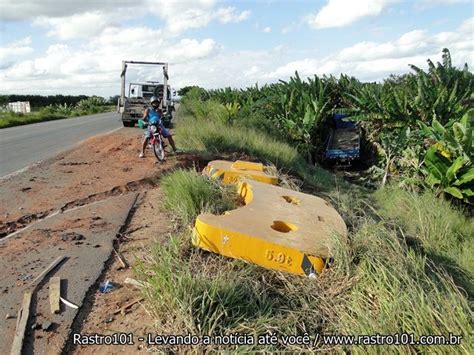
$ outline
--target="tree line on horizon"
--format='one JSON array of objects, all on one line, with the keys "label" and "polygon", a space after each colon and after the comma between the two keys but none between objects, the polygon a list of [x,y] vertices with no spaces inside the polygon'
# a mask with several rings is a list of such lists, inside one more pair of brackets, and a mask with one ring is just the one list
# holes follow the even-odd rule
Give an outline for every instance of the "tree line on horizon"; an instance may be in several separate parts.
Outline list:
[{"label": "tree line on horizon", "polygon": [[96,98],[100,98],[102,102],[107,105],[114,105],[117,103],[118,95],[109,97],[108,99],[98,96],[94,95],[90,96],[84,95],[42,95],[14,94],[9,95],[0,95],[0,106],[5,105],[10,102],[25,101],[29,101],[32,109],[46,107],[50,105],[73,105],[73,106],[77,105],[80,101],[95,97]]}]

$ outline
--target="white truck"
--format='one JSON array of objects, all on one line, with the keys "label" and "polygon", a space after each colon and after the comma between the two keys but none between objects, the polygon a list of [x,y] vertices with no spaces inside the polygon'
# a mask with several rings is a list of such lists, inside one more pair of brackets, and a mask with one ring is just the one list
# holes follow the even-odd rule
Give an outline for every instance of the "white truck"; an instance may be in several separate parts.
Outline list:
[{"label": "white truck", "polygon": [[[172,118],[172,112],[174,108],[174,104],[172,101],[171,89],[168,83],[168,63],[160,62],[126,61],[122,61],[121,84],[121,94],[118,103],[118,112],[121,116],[124,127],[133,127],[142,117],[145,108],[149,106],[151,97],[155,96],[159,98],[161,102],[161,108],[164,114],[163,120],[164,126],[169,126]],[[129,83],[128,88],[128,93],[126,93],[126,72],[129,64],[146,65],[157,65],[163,67],[163,82],[154,81],[150,81],[143,83]]]}]

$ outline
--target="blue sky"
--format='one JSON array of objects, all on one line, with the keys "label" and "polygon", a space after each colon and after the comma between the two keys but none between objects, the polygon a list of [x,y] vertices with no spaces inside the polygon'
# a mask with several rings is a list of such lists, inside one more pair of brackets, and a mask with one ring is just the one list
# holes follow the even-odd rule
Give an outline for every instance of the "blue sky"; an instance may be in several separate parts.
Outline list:
[{"label": "blue sky", "polygon": [[[177,88],[193,84],[211,88],[227,86],[243,87],[257,83],[262,84],[286,79],[297,70],[304,76],[346,73],[367,81],[380,80],[392,73],[399,74],[409,71],[408,63],[425,67],[427,57],[439,61],[443,47],[450,48],[454,65],[474,65],[474,2],[459,0],[404,0],[236,1],[199,0],[195,1],[131,0],[0,0],[0,75],[4,93],[71,94],[92,94],[110,96],[118,93],[121,60],[162,60],[170,62],[170,83]],[[143,67],[130,69],[130,78],[134,80],[160,79],[158,71]]]}]

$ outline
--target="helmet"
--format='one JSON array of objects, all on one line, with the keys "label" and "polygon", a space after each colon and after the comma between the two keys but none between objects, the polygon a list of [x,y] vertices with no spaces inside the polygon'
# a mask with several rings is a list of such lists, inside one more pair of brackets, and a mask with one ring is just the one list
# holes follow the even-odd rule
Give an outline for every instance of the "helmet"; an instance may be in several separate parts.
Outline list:
[{"label": "helmet", "polygon": [[156,96],[152,96],[150,99],[150,104],[153,104],[155,102],[159,103],[160,101]]}]

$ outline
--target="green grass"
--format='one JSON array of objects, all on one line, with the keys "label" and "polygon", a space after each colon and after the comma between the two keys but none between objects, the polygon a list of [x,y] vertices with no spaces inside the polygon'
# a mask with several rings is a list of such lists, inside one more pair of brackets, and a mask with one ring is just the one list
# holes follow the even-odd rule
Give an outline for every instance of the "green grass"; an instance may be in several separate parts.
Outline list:
[{"label": "green grass", "polygon": [[267,164],[272,164],[288,173],[294,174],[304,179],[306,183],[322,190],[332,189],[336,184],[336,178],[320,167],[309,165],[298,153],[296,149],[288,144],[263,133],[258,130],[224,123],[219,119],[211,119],[198,118],[181,113],[177,121],[176,138],[180,146],[189,151],[199,152],[205,154],[230,154],[237,153],[249,155]]},{"label": "green grass", "polygon": [[116,108],[109,106],[105,106],[93,112],[87,112],[85,111],[81,112],[73,110],[71,112],[67,113],[52,112],[52,111],[46,109],[42,109],[38,111],[33,111],[29,113],[24,114],[20,113],[8,112],[0,112],[0,129],[5,128],[16,126],[24,125],[41,122],[48,121],[63,119],[104,112],[112,111]]},{"label": "green grass", "polygon": [[[430,204],[431,213],[424,218],[423,225],[432,232],[428,233],[414,221],[406,226],[392,224],[395,217],[383,207],[366,208],[368,204],[376,206],[375,201],[356,199],[341,192],[337,198],[339,208],[351,226],[349,240],[339,240],[334,251],[335,264],[316,280],[298,277],[264,269],[193,248],[189,226],[200,212],[212,209],[218,214],[233,207],[231,191],[208,179],[193,172],[177,170],[166,177],[163,185],[167,199],[164,205],[182,221],[188,221],[168,243],[156,245],[147,264],[142,264],[139,272],[150,284],[147,295],[152,311],[158,321],[157,329],[164,334],[182,334],[211,335],[241,332],[257,337],[268,332],[282,335],[307,333],[313,336],[318,333],[333,334],[391,334],[403,332],[419,335],[433,334],[437,335],[460,334],[465,337],[462,346],[449,348],[450,353],[467,353],[472,350],[470,330],[472,322],[468,299],[444,266],[439,265],[411,245],[403,235],[413,227],[412,238],[434,237],[439,231],[436,227],[440,215],[447,207],[443,202]],[[354,353],[397,353],[424,352],[444,354],[447,348],[442,346],[403,346],[361,347],[336,347],[338,351],[350,351]],[[285,345],[281,343],[274,346],[195,346],[194,351],[222,350],[257,351],[307,351],[307,347],[299,345]],[[449,210],[448,218],[460,220],[449,228],[454,235],[467,231],[461,212]],[[375,193],[379,202],[385,202],[387,193],[391,196],[405,196],[405,192],[396,188]],[[329,350],[329,346],[320,345],[311,350]],[[463,241],[461,237],[452,243],[455,248]],[[167,350],[186,350],[186,347],[171,347]]]},{"label": "green grass", "polygon": [[229,186],[225,187],[221,185],[217,182],[199,174],[194,171],[178,170],[165,176],[161,181],[161,185],[164,192],[164,205],[168,210],[172,211],[179,222],[186,225],[192,223],[197,216],[202,211],[209,211],[210,213],[219,214],[227,210],[235,209],[236,205],[236,197],[233,189]]},{"label": "green grass", "polygon": [[[460,334],[464,336],[462,347],[449,347],[450,353],[462,353],[472,349],[472,339],[470,333],[472,322],[468,300],[445,271],[439,268],[423,255],[410,248],[399,234],[399,228],[393,226],[385,220],[376,221],[367,216],[363,218],[358,217],[359,222],[347,243],[342,241],[335,255],[336,265],[333,271],[337,278],[345,276],[354,283],[344,299],[332,305],[336,316],[328,325],[327,333],[356,334],[391,334],[403,332],[415,334],[417,336],[431,334],[441,335]],[[386,346],[378,349],[362,347],[350,349],[358,353],[376,353],[380,351],[387,353],[408,353],[416,351],[444,354],[447,347],[439,346],[418,346],[394,347]]]},{"label": "green grass", "polygon": [[[169,347],[162,350],[207,352],[212,351],[329,352],[363,354],[398,353],[455,353],[464,354],[473,352],[471,297],[472,283],[472,238],[473,222],[449,204],[428,193],[420,195],[391,186],[373,193],[335,184],[325,194],[344,218],[349,228],[349,238],[337,238],[333,252],[335,263],[315,280],[269,270],[193,248],[191,244],[191,228],[197,215],[205,210],[217,214],[236,207],[232,191],[196,173],[178,170],[164,178],[162,185],[166,196],[165,205],[172,216],[177,216],[181,223],[168,243],[156,245],[147,261],[139,265],[138,274],[151,285],[146,292],[149,304],[156,321],[156,331],[163,334],[179,334],[214,335],[241,332],[256,336],[271,332],[278,336],[307,333],[313,337],[317,334],[349,334],[353,335],[411,333],[417,337],[423,335],[464,335],[461,346],[331,346],[320,344],[310,348],[302,345],[271,345],[221,346]],[[202,152],[213,148],[215,153],[242,152],[272,163],[286,172],[296,172],[294,162],[299,160],[290,147],[262,134],[240,129],[242,136],[231,126],[214,121],[194,120],[186,116],[181,118],[178,130],[181,144]],[[290,177],[285,177],[285,186],[292,189],[295,185]],[[304,185],[308,184],[305,174],[298,174]]]},{"label": "green grass", "polygon": [[[470,353],[472,341],[470,333],[472,321],[467,297],[456,285],[448,273],[438,267],[423,254],[412,248],[400,234],[400,230],[389,219],[363,212],[365,204],[343,196],[344,205],[339,207],[351,212],[347,217],[352,219],[353,229],[348,240],[339,240],[335,253],[335,264],[316,280],[293,276],[269,270],[195,249],[191,245],[190,230],[185,226],[169,243],[155,245],[151,259],[139,272],[151,285],[147,290],[148,299],[156,319],[159,332],[166,334],[182,334],[211,335],[244,332],[256,336],[271,332],[281,335],[310,333],[313,337],[316,333],[335,334],[392,334],[402,332],[412,333],[416,336],[430,334],[463,334],[464,341],[461,347],[449,347],[449,353]],[[444,354],[447,348],[442,346],[405,346],[361,347],[336,347],[338,351],[346,350],[355,353],[408,353],[417,351]],[[273,346],[198,346],[193,350],[286,351],[306,351],[305,346],[284,344]],[[202,185],[186,185],[187,193],[204,197],[192,206],[193,214],[198,213],[215,201],[219,205],[225,205],[210,193],[202,194]],[[183,210],[177,203],[171,211],[180,216]],[[328,350],[328,346],[318,345],[314,350]],[[208,184],[207,177],[193,177],[199,179]],[[187,350],[183,347],[168,350]],[[432,218],[425,223],[435,223]],[[195,174],[180,171],[179,174]]]},{"label": "green grass", "polygon": [[26,114],[7,112],[2,112],[0,115],[0,129],[15,126],[23,125],[40,122],[47,121],[56,120],[66,118],[64,115],[50,113],[46,114],[42,112],[33,112]]},{"label": "green grass", "polygon": [[375,192],[375,198],[380,207],[380,213],[405,231],[405,236],[417,251],[424,254],[434,263],[445,268],[457,282],[469,294],[471,299],[474,297],[474,290],[472,282],[474,275],[474,220],[465,216],[462,211],[455,208],[448,201],[438,198],[431,192],[427,191],[422,194],[415,193],[395,188],[387,188]]},{"label": "green grass", "polygon": [[261,317],[271,314],[271,306],[273,302],[268,296],[257,292],[259,288],[254,287],[245,276],[245,267],[237,273],[233,270],[238,262],[229,262],[223,258],[216,258],[191,248],[187,234],[172,237],[167,245],[157,244],[152,252],[153,262],[151,268],[146,268],[146,272],[151,276],[146,280],[150,285],[147,292],[157,319],[161,319],[163,330],[170,334],[184,334],[188,332],[198,335],[207,335],[224,333],[229,330],[242,331],[243,325]]}]

